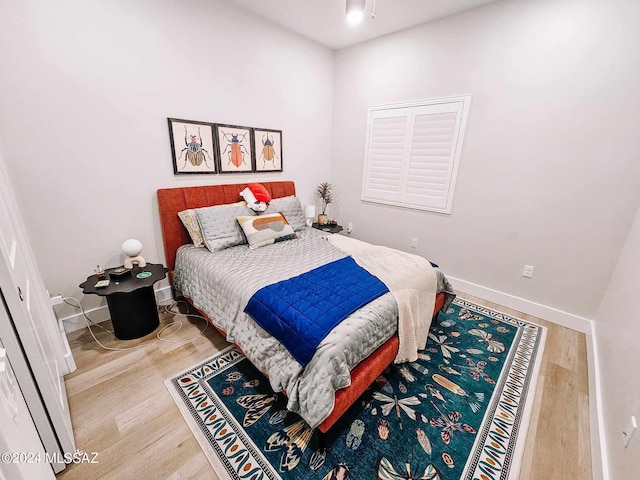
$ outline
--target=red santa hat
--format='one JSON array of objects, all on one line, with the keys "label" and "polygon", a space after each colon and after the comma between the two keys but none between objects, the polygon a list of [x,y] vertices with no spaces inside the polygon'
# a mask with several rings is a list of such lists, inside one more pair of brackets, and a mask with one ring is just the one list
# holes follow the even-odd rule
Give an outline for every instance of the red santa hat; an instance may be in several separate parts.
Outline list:
[{"label": "red santa hat", "polygon": [[271,201],[271,196],[267,190],[262,184],[258,183],[251,183],[247,185],[247,186],[256,199],[258,201],[268,203]]}]

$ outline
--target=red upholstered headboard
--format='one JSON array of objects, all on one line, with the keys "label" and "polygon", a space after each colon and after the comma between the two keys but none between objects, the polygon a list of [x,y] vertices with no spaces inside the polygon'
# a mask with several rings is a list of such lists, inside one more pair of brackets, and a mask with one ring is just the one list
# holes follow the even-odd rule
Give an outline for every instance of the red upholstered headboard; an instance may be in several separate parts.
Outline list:
[{"label": "red upholstered headboard", "polygon": [[[182,210],[237,202],[242,200],[239,194],[248,184],[227,184],[222,185],[187,187],[161,189],[157,190],[160,217],[167,267],[170,273],[169,277],[171,280],[175,264],[176,251],[180,246],[191,242],[188,234],[177,214]],[[295,195],[295,184],[291,181],[283,181],[279,182],[262,182],[273,198]]]}]

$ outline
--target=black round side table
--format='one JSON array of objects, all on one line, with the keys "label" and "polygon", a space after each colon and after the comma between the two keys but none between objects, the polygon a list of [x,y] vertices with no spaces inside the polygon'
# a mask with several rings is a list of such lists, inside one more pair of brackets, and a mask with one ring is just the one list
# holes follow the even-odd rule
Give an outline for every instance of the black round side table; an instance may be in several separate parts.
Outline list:
[{"label": "black round side table", "polygon": [[142,337],[154,331],[159,325],[159,319],[153,286],[155,282],[165,278],[168,269],[160,264],[148,264],[142,268],[135,265],[130,274],[119,278],[111,277],[109,286],[102,288],[96,288],[95,285],[100,279],[99,275],[91,275],[86,281],[79,285],[84,294],[94,294],[106,297],[115,335],[118,339],[127,340]]},{"label": "black round side table", "polygon": [[314,223],[313,222],[312,227],[316,229],[331,233],[338,233],[342,231],[343,227],[339,225],[335,224],[328,224],[322,225],[318,223]]}]

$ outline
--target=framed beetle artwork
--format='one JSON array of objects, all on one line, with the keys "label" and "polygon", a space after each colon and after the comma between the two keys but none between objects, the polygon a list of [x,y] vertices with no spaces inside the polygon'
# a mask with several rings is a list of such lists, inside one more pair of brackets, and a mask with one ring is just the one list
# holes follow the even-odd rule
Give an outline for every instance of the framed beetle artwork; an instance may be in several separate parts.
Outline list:
[{"label": "framed beetle artwork", "polygon": [[215,124],[215,129],[217,145],[216,156],[220,173],[251,173],[253,170],[253,148],[252,143],[251,128],[247,127],[230,125]]},{"label": "framed beetle artwork", "polygon": [[171,118],[168,118],[168,122],[174,169],[174,174],[202,174],[217,173],[217,168],[215,160],[215,144],[213,124],[204,122]]},{"label": "framed beetle artwork", "polygon": [[255,147],[256,168],[255,172],[272,171],[283,172],[282,145],[282,130],[260,129],[257,128],[253,130],[253,139]]}]

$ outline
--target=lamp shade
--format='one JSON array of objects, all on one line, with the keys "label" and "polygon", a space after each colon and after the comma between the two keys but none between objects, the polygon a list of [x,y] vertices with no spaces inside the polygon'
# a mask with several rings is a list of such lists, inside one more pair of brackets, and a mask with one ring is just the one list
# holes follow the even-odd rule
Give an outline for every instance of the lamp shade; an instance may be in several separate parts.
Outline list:
[{"label": "lamp shade", "polygon": [[142,249],[142,244],[139,240],[133,239],[129,239],[124,241],[121,247],[124,253],[129,256],[134,257],[140,254]]},{"label": "lamp shade", "polygon": [[315,217],[315,214],[316,210],[315,205],[305,205],[304,209],[304,213],[306,218],[311,218]]}]

